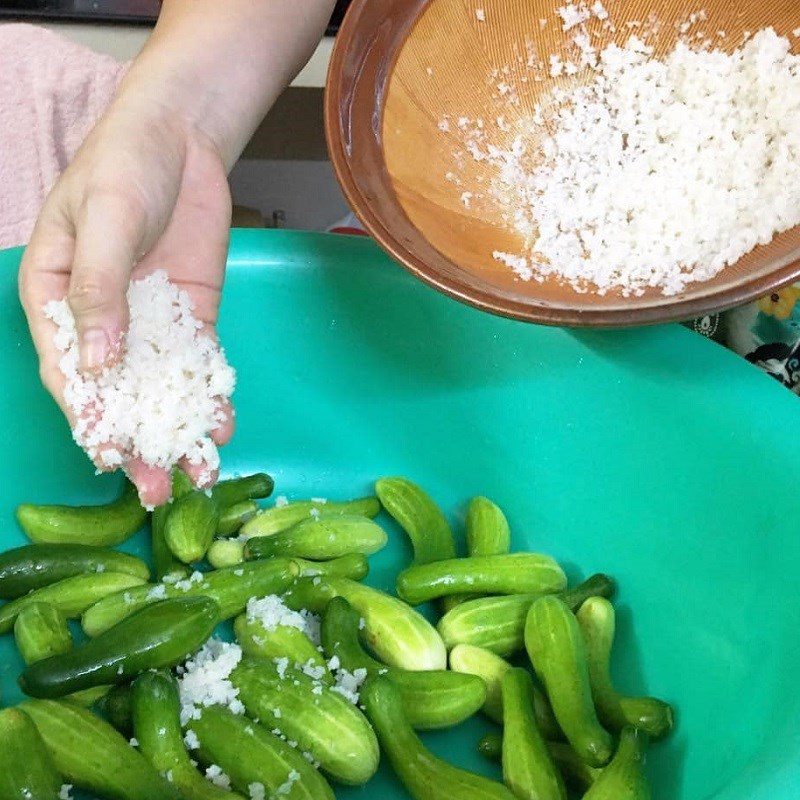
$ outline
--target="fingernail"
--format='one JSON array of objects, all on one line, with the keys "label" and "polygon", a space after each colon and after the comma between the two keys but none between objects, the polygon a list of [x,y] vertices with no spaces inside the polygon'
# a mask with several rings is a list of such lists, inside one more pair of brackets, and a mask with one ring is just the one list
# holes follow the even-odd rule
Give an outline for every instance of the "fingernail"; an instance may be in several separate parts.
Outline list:
[{"label": "fingernail", "polygon": [[84,332],[81,338],[80,355],[80,366],[82,370],[95,371],[101,369],[106,363],[108,359],[110,349],[108,337],[103,329],[95,328],[90,328]]}]

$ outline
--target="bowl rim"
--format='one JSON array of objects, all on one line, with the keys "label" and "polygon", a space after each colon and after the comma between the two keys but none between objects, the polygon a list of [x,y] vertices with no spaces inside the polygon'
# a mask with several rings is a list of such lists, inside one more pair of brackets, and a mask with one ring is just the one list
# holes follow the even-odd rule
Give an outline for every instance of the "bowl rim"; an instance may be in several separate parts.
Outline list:
[{"label": "bowl rim", "polygon": [[[325,86],[323,111],[326,142],[334,173],[348,203],[371,237],[400,265],[431,287],[458,301],[503,317],[539,324],[569,327],[619,328],[684,321],[717,313],[750,303],[800,280],[800,255],[763,274],[752,275],[719,290],[712,290],[683,299],[673,298],[664,303],[614,308],[578,308],[551,304],[531,298],[517,299],[502,296],[474,285],[468,280],[442,274],[414,253],[384,224],[360,189],[344,144],[345,132],[342,128],[343,108],[352,108],[354,92],[345,93],[345,89],[364,80],[363,71],[359,69],[349,85],[345,72],[349,48],[368,4],[373,6],[381,0],[352,0],[334,43]],[[405,39],[395,38],[378,93],[381,126],[385,109],[386,90]],[[386,185],[395,209],[434,248],[408,217],[388,179]],[[416,13],[409,31],[429,5],[430,0],[406,0],[406,4]],[[437,249],[441,256],[455,268],[456,273],[470,274]],[[379,147],[381,164],[386,170],[382,143]]]}]

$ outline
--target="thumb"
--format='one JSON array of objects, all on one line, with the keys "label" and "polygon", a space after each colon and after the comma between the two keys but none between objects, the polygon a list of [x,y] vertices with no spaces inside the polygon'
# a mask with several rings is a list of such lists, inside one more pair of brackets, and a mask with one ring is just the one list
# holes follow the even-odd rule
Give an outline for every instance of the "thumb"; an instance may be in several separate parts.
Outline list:
[{"label": "thumb", "polygon": [[132,269],[141,253],[146,230],[146,215],[136,202],[120,194],[92,195],[84,201],[76,227],[75,248],[67,300],[74,315],[80,355],[80,368],[84,370],[97,370],[116,359],[121,338],[128,325],[128,309],[126,295]]}]

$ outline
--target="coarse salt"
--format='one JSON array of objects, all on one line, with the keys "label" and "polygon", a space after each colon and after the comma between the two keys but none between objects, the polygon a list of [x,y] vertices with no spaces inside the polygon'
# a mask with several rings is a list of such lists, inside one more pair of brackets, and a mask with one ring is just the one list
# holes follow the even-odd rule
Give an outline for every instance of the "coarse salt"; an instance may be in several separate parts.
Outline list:
[{"label": "coarse salt", "polygon": [[193,657],[185,662],[181,676],[178,681],[181,704],[181,724],[185,725],[200,716],[200,708],[215,705],[226,706],[233,714],[244,714],[244,706],[238,698],[239,691],[233,685],[229,679],[231,673],[241,660],[242,652],[240,646],[211,638]]},{"label": "coarse salt", "polygon": [[485,10],[481,8],[475,9],[475,15],[478,21],[485,22],[486,20]]},{"label": "coarse salt", "polygon": [[223,789],[230,789],[231,783],[230,779],[222,770],[218,765],[212,764],[206,769],[205,776],[211,783]]}]

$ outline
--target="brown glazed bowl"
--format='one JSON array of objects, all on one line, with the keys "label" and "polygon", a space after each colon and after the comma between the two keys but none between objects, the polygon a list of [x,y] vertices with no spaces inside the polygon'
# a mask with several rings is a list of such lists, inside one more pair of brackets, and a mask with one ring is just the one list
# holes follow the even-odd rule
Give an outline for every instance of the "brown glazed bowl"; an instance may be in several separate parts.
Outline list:
[{"label": "brown glazed bowl", "polygon": [[[519,252],[520,242],[489,202],[476,202],[466,209],[461,194],[482,184],[482,166],[470,158],[459,174],[462,186],[444,179],[453,166],[454,132],[439,130],[442,117],[485,118],[489,127],[499,115],[529,115],[538,97],[564,78],[522,82],[524,53],[567,52],[567,40],[555,11],[568,0],[354,0],[337,38],[330,67],[325,104],[326,133],[332,162],[346,197],[371,235],[397,260],[425,282],[459,300],[500,315],[552,325],[616,327],[680,320],[740,305],[800,279],[800,227],[784,233],[704,283],[691,284],[681,295],[667,297],[654,289],[639,297],[624,297],[619,293],[578,293],[557,280],[523,282],[491,256],[494,250]],[[645,20],[653,12],[663,24],[653,43],[659,55],[674,46],[680,22],[705,9],[707,17],[687,35],[726,33],[715,45],[732,49],[741,44],[744,33],[770,26],[791,39],[795,52],[800,52],[800,40],[791,33],[800,26],[799,0],[661,0],[606,0],[617,34],[606,31],[597,43],[626,39],[634,29],[625,23]],[[515,107],[497,95],[497,82],[489,79],[492,69],[505,66],[519,101]]]}]

